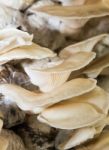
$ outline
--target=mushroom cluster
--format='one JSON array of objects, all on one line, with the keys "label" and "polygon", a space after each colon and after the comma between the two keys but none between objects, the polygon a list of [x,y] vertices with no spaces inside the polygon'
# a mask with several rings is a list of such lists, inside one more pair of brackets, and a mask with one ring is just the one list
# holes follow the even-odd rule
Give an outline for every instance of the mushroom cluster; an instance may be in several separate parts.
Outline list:
[{"label": "mushroom cluster", "polygon": [[94,0],[40,0],[36,1],[32,0],[11,0],[7,1],[0,0],[0,9],[1,13],[0,26],[0,144],[1,150],[70,150],[108,150],[109,148],[109,66],[109,0],[96,0],[96,5]]}]

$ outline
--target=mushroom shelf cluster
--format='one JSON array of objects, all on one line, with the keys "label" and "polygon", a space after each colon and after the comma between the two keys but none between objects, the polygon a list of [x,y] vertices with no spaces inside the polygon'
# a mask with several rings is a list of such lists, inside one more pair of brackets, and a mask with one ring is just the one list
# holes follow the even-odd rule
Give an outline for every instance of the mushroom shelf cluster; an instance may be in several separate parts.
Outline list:
[{"label": "mushroom shelf cluster", "polygon": [[96,4],[94,0],[13,0],[0,0],[0,59],[0,150],[93,150],[109,150],[109,0],[96,0]]}]

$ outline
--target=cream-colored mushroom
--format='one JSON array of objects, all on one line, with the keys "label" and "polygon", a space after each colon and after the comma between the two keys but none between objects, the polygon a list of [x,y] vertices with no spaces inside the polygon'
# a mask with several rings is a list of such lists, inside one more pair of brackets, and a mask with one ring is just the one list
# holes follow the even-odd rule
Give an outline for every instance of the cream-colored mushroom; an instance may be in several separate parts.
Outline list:
[{"label": "cream-colored mushroom", "polygon": [[12,49],[9,51],[5,53],[0,55],[0,64],[5,64],[5,63],[10,61],[13,60],[17,60],[26,59],[33,60],[37,59],[35,60],[43,59],[48,57],[52,57],[51,58],[57,55],[50,50],[50,49],[39,46],[38,44],[33,43],[30,45],[23,46],[16,48]]},{"label": "cream-colored mushroom", "polygon": [[83,41],[75,44],[69,45],[71,46],[66,47],[61,51],[59,55],[60,55],[60,57],[64,58],[65,57],[69,57],[67,56],[73,55],[73,54],[81,51],[90,52],[96,49],[94,49],[94,48],[96,44],[102,40],[103,40],[108,36],[109,36],[108,34],[103,34],[96,36]]},{"label": "cream-colored mushroom", "polygon": [[[24,22],[23,16],[22,13],[16,10],[12,9],[8,7],[5,7],[5,5],[0,4],[0,29],[3,29],[9,27],[19,28],[19,26],[22,30],[26,31],[24,30],[27,30],[26,25]],[[8,0],[7,5],[9,2]]]},{"label": "cream-colored mushroom", "polygon": [[87,143],[83,145],[78,148],[75,149],[77,150],[93,150],[91,149],[96,150],[108,150],[109,148],[109,134],[108,129],[105,129],[101,135],[97,138],[93,140],[92,141]]},{"label": "cream-colored mushroom", "polygon": [[[43,122],[48,124],[54,127],[64,129],[75,129],[88,126],[91,126],[103,119],[102,117],[107,115],[109,108],[109,95],[105,91],[98,87],[97,86],[94,90],[80,96],[72,98],[69,100],[64,101],[51,106],[46,109],[39,115],[38,119]],[[99,121],[96,115],[99,114],[99,118],[100,120]],[[94,119],[92,119],[91,115],[96,118]],[[101,119],[100,118],[100,116],[102,116]],[[95,121],[95,122],[92,121],[96,120]],[[100,115],[101,114],[103,115]]]},{"label": "cream-colored mushroom", "polygon": [[82,143],[87,141],[88,140],[93,138],[96,133],[96,131],[94,127],[87,127],[83,128],[75,130],[71,131],[73,130],[61,130],[58,134],[56,138],[55,147],[60,150],[66,150],[74,147],[81,144]]},{"label": "cream-colored mushroom", "polygon": [[0,3],[9,7],[16,9],[25,9],[26,8],[33,3],[34,0],[8,0],[10,1],[7,0],[3,1],[5,0],[0,0]]},{"label": "cream-colored mushroom", "polygon": [[96,81],[91,79],[86,79],[79,78],[72,80],[65,83],[61,86],[57,89],[59,90],[54,90],[50,92],[46,93],[37,93],[31,92],[25,89],[20,87],[20,86],[9,84],[1,84],[0,87],[0,93],[4,95],[5,97],[5,101],[6,99],[10,100],[10,103],[15,103],[23,110],[29,110],[35,113],[39,113],[40,112],[45,108],[51,105],[67,99],[70,98],[80,95],[81,95],[90,91],[94,89],[96,85]]},{"label": "cream-colored mushroom", "polygon": [[[43,60],[40,66],[39,68],[39,64],[37,64],[37,61],[34,62],[30,64],[24,64],[23,66],[25,71],[28,75],[29,76],[32,83],[38,86],[39,86],[40,90],[44,92],[48,92],[54,90],[58,87],[62,85],[67,80],[71,73],[72,72],[80,69],[84,67],[90,63],[95,57],[95,53],[93,52],[79,52],[72,55],[72,56],[62,61],[59,60],[59,64],[58,61],[53,63],[52,59],[51,62],[46,62],[47,65],[51,63],[52,65],[49,67],[45,65],[45,61],[43,64]],[[44,65],[45,67],[44,69],[43,67]]]},{"label": "cream-colored mushroom", "polygon": [[88,141],[96,137],[97,135],[98,137],[100,133],[101,134],[102,131],[105,126],[109,125],[109,118],[107,117],[106,117],[102,120],[100,120],[100,122],[93,126],[86,127],[74,130],[60,130],[60,131],[57,136],[56,139],[55,144],[56,148],[61,149],[59,150],[63,149],[64,150],[69,149],[84,143],[87,141]]},{"label": "cream-colored mushroom", "polygon": [[95,124],[99,121],[103,119],[104,118],[104,114],[96,110],[91,104],[87,103],[78,103],[68,100],[70,101],[67,101],[61,102],[50,107],[45,110],[38,116],[38,120],[44,123],[48,124],[53,127],[63,129],[75,129],[84,127],[91,126]]},{"label": "cream-colored mushroom", "polygon": [[97,59],[90,65],[84,70],[84,72],[88,77],[95,78],[106,68],[109,67],[109,54],[106,55],[101,57]]},{"label": "cream-colored mushroom", "polygon": [[31,45],[32,43],[32,38],[34,37],[26,32],[24,32],[20,30],[13,28],[7,28],[5,29],[0,30],[0,54],[4,54],[4,53],[8,52],[14,48],[21,47],[19,46]]},{"label": "cream-colored mushroom", "polygon": [[37,17],[33,19],[40,19],[41,24],[45,25],[46,27],[45,20],[49,23],[46,25],[50,27],[49,28],[57,30],[63,33],[65,33],[69,34],[77,32],[87,23],[89,19],[93,18],[102,17],[108,15],[109,15],[109,10],[106,6],[103,1],[99,1],[98,3],[88,4],[81,6],[74,7],[72,6],[65,7],[67,6],[51,6],[41,7],[37,9],[34,8],[32,9],[31,10],[32,13],[37,13]]}]

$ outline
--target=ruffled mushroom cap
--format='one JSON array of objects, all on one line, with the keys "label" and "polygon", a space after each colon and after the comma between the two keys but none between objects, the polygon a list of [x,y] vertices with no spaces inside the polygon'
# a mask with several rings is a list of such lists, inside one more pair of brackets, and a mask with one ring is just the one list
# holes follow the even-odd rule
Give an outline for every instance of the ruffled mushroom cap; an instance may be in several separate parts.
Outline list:
[{"label": "ruffled mushroom cap", "polygon": [[75,130],[61,130],[58,134],[56,138],[55,145],[56,148],[60,150],[63,150],[61,149],[65,150],[69,149],[81,144],[82,143],[88,140],[93,138],[96,133],[96,131],[94,127],[87,127],[83,128]]},{"label": "ruffled mushroom cap", "polygon": [[101,57],[97,59],[90,65],[84,70],[84,72],[88,77],[95,78],[106,68],[109,67],[109,54],[106,55]]},{"label": "ruffled mushroom cap", "polygon": [[50,50],[50,49],[42,47],[34,43],[33,43],[30,45],[23,46],[16,48],[15,48],[11,50],[10,51],[5,53],[1,55],[0,56],[0,64],[4,64],[10,61],[15,60],[27,59],[32,60],[36,60],[43,59],[48,57],[52,57],[51,58],[57,55]]},{"label": "ruffled mushroom cap", "polygon": [[31,92],[25,89],[20,87],[20,86],[9,84],[1,84],[0,87],[0,93],[5,96],[5,99],[7,99],[11,102],[9,103],[15,103],[23,110],[27,110],[31,111],[35,113],[37,113],[41,112],[44,108],[56,103],[60,102],[60,101],[68,99],[76,96],[81,95],[90,91],[94,89],[96,85],[96,81],[91,79],[85,79],[79,78],[67,82],[63,84],[63,85],[58,88],[58,90],[54,90],[50,92],[46,93],[37,93]]},{"label": "ruffled mushroom cap", "polygon": [[62,58],[70,56],[74,54],[75,53],[83,51],[88,52],[90,52],[94,50],[96,51],[94,48],[98,42],[103,41],[101,40],[107,39],[105,38],[109,36],[108,34],[100,34],[102,35],[95,36],[93,37],[78,43],[74,44],[71,45],[66,47],[61,51],[59,55],[61,56],[59,57],[63,57]]},{"label": "ruffled mushroom cap", "polygon": [[[38,19],[39,19],[41,24],[45,25],[45,19],[47,23],[48,21],[48,26],[52,29],[54,29],[60,31],[61,33],[65,33],[69,34],[77,32],[87,23],[89,19],[94,18],[101,17],[109,15],[109,11],[108,7],[106,7],[102,1],[97,2],[99,3],[88,4],[81,6],[75,7],[71,6],[65,7],[67,6],[51,6],[41,7],[37,9],[31,9],[32,14],[37,13]],[[37,16],[36,18],[33,19],[37,19]]]},{"label": "ruffled mushroom cap", "polygon": [[[26,31],[24,30],[27,30],[26,25],[25,25],[23,17],[21,12],[18,11],[10,8],[8,7],[3,6],[5,5],[0,4],[0,29],[3,29],[8,27],[19,28],[19,26],[22,30]],[[9,4],[9,1],[6,3]],[[4,1],[2,2],[7,2],[5,1]]]},{"label": "ruffled mushroom cap", "polygon": [[71,101],[65,101],[54,105],[48,108],[44,111],[38,116],[38,120],[44,123],[48,124],[53,127],[63,129],[75,129],[84,127],[91,126],[95,124],[99,121],[103,119],[104,118],[104,114],[101,114],[103,113],[97,111],[91,104],[85,103],[75,103]]},{"label": "ruffled mushroom cap", "polygon": [[20,30],[13,28],[7,28],[5,29],[0,30],[0,54],[4,54],[4,53],[8,52],[14,48],[21,47],[19,46],[31,45],[32,43],[32,38],[34,37],[26,32],[24,32]]},{"label": "ruffled mushroom cap", "polygon": [[8,7],[10,7],[16,9],[25,9],[26,8],[33,3],[34,0],[8,0],[10,1],[7,0],[3,1],[5,0],[0,0],[0,3],[7,6]]},{"label": "ruffled mushroom cap", "polygon": [[109,148],[109,134],[108,129],[105,129],[101,135],[97,138],[93,140],[92,141],[80,146],[79,148],[76,148],[76,150],[93,150],[91,149],[96,150],[108,150]]},{"label": "ruffled mushroom cap", "polygon": [[109,118],[107,117],[105,117],[105,118],[95,125],[90,127],[86,127],[74,130],[60,130],[60,131],[57,136],[56,139],[55,144],[56,148],[61,149],[59,150],[63,149],[64,150],[69,149],[84,143],[87,141],[88,141],[100,135],[104,128],[105,127],[108,125],[109,125]]},{"label": "ruffled mushroom cap", "polygon": [[[49,59],[47,63],[45,64],[50,64],[51,62],[51,66],[49,67],[44,64],[42,60],[42,65],[38,64],[37,65],[37,61],[30,64],[24,64],[23,66],[25,71],[28,75],[30,78],[31,82],[39,87],[42,92],[48,92],[53,90],[62,85],[67,80],[71,73],[72,72],[80,69],[84,67],[90,63],[95,57],[95,53],[93,52],[79,52],[72,55],[72,56],[67,58],[62,61],[59,60],[59,61],[53,63],[52,60],[49,63]],[[38,68],[38,65],[42,66]],[[45,66],[45,68],[42,67]]]},{"label": "ruffled mushroom cap", "polygon": [[51,106],[44,110],[38,117],[38,119],[42,122],[46,123],[54,127],[64,129],[75,129],[84,127],[91,126],[95,124],[101,120],[107,115],[109,107],[109,98],[108,93],[107,93],[103,90],[101,88],[97,87],[92,91],[90,92],[77,97],[75,97],[69,100],[67,100]]}]

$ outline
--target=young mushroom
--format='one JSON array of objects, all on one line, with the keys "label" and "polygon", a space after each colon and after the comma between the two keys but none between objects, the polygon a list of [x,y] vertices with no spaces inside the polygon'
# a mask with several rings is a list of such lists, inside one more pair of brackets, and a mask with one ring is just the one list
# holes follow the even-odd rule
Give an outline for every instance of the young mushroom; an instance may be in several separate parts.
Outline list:
[{"label": "young mushroom", "polygon": [[[35,113],[39,113],[44,109],[49,106],[59,102],[63,100],[65,100],[76,96],[81,95],[88,92],[92,90],[96,87],[96,80],[91,79],[77,78],[78,79],[74,79],[65,83],[58,88],[58,90],[54,90],[50,92],[46,93],[42,93],[38,92],[37,93],[33,92],[31,92],[19,86],[11,84],[1,84],[0,87],[0,93],[5,97],[5,101],[6,99],[11,103],[15,103],[23,110],[25,110],[30,111]],[[85,85],[84,83],[85,81]]]},{"label": "young mushroom", "polygon": [[84,41],[73,44],[66,47],[59,53],[60,57],[65,58],[65,57],[69,57],[69,56],[74,54],[75,53],[83,51],[87,52],[91,52],[91,51],[95,50],[96,53],[95,47],[98,43],[99,46],[99,43],[103,43],[101,42],[106,39],[108,36],[109,38],[109,35],[107,34],[100,34],[102,35],[95,36],[85,40]]},{"label": "young mushroom", "polygon": [[84,67],[90,63],[95,57],[95,53],[93,52],[79,52],[72,55],[72,56],[62,60],[63,59],[52,60],[54,59],[49,59],[45,61],[43,61],[43,60],[38,63],[39,62],[35,61],[31,63],[25,63],[23,64],[23,68],[30,78],[31,82],[39,87],[42,92],[48,92],[54,90],[58,87],[62,85],[65,81],[66,82],[71,73],[72,72],[80,69]]}]

